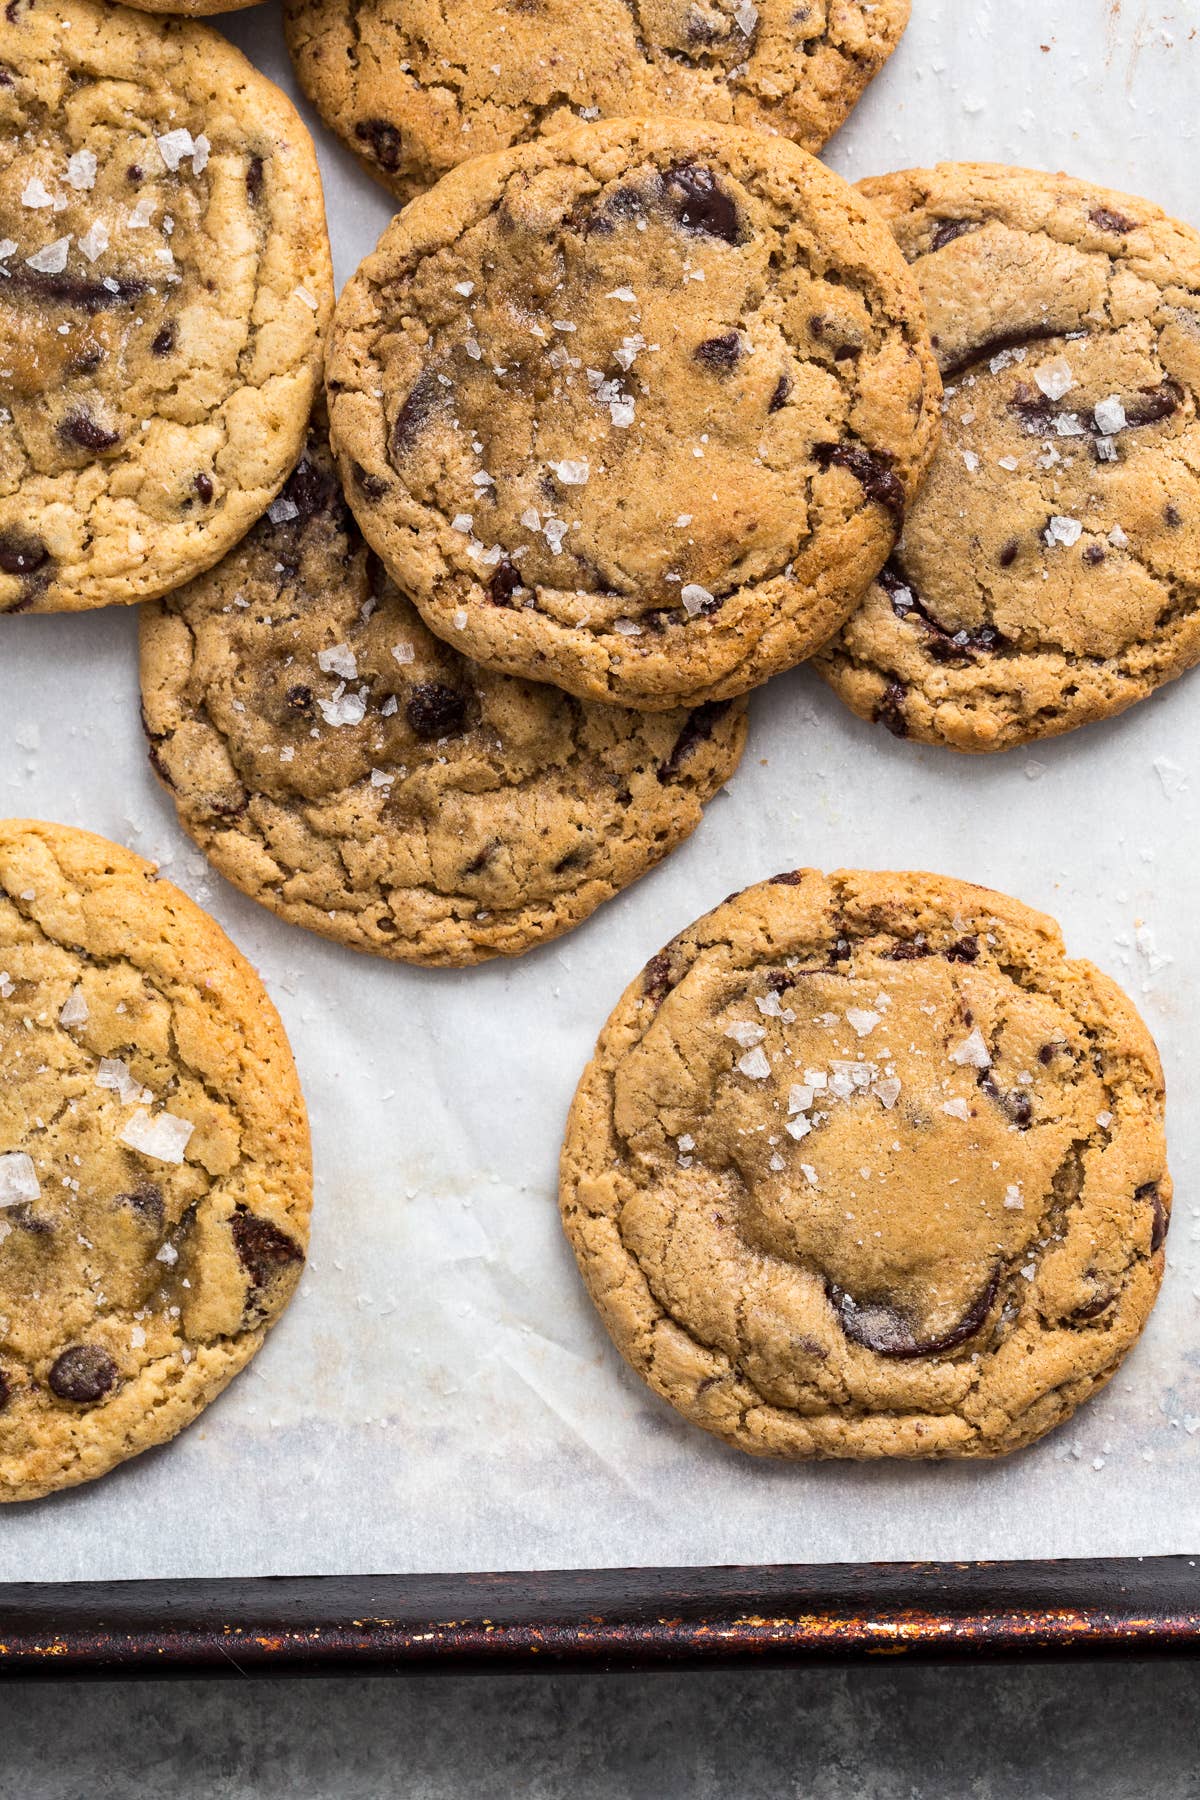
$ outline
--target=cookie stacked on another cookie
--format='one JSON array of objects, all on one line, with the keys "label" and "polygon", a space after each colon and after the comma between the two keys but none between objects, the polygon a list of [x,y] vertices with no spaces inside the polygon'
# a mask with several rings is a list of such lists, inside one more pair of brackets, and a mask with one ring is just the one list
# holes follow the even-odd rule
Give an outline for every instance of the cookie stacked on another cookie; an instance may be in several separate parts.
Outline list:
[{"label": "cookie stacked on another cookie", "polygon": [[11,820],[0,825],[0,1501],[29,1499],[101,1475],[114,1465],[173,1436],[216,1396],[256,1351],[297,1286],[307,1242],[311,1179],[306,1112],[283,1029],[256,976],[212,920],[139,858],[99,837],[55,825]]},{"label": "cookie stacked on another cookie", "polygon": [[401,213],[342,294],[332,327],[327,370],[332,442],[362,532],[433,631],[490,668],[553,683],[577,695],[652,711],[732,697],[808,656],[839,627],[887,556],[936,444],[939,383],[913,281],[888,232],[848,186],[793,144],[750,131],[670,119],[588,125],[461,166]]},{"label": "cookie stacked on another cookie", "polygon": [[984,165],[947,165],[866,181],[862,190],[881,210],[919,281],[946,387],[944,440],[894,555],[862,606],[814,664],[852,709],[902,736],[968,751],[1001,750],[1118,713],[1200,661],[1200,236],[1148,202],[1065,177]]},{"label": "cookie stacked on another cookie", "polygon": [[332,304],[330,260],[315,152],[304,126],[286,98],[219,35],[200,25],[167,22],[91,0],[12,0],[0,17],[0,337],[4,348],[3,409],[0,413],[0,612],[75,610],[154,597],[214,563],[262,513],[296,461],[319,377],[322,335]]},{"label": "cookie stacked on another cookie", "polygon": [[341,494],[321,427],[268,515],[218,567],[142,615],[143,711],[155,768],[175,798],[182,823],[222,873],[283,917],[361,950],[427,964],[466,965],[498,954],[515,955],[568,929],[658,861],[697,826],[704,805],[736,767],[745,738],[745,706],[736,700],[650,716],[575,700],[556,689],[490,673],[431,635],[359,536]]},{"label": "cookie stacked on another cookie", "polygon": [[406,202],[464,160],[567,127],[581,117],[674,114],[762,128],[816,152],[835,131],[896,46],[908,20],[911,0],[680,0],[474,0],[287,0],[284,27],[300,81],[326,120],[375,176]]},{"label": "cookie stacked on another cookie", "polygon": [[1022,1447],[1058,1424],[1111,1377],[1143,1327],[1160,1286],[1171,1189],[1164,1156],[1162,1075],[1153,1042],[1126,996],[1089,964],[1067,960],[1055,923],[1002,895],[933,875],[798,872],[738,894],[671,942],[631,985],[606,1024],[573,1104],[560,1166],[563,1220],[589,1290],[617,1347],[642,1377],[690,1420],[745,1451],[788,1458],[993,1456]]}]

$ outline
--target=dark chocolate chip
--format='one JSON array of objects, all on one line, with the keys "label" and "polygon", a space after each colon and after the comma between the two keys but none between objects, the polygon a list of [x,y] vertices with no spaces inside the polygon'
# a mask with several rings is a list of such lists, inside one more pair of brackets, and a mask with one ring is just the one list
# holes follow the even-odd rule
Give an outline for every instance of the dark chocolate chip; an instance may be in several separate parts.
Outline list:
[{"label": "dark chocolate chip", "polygon": [[487,867],[499,846],[495,843],[491,843],[484,846],[464,867],[462,873],[464,877],[472,877],[481,874]]},{"label": "dark chocolate chip", "polygon": [[872,452],[857,444],[840,443],[816,445],[814,453],[820,467],[826,471],[832,466],[844,467],[860,484],[868,499],[883,506],[898,518],[903,516],[905,501],[904,487],[890,465],[890,459],[883,453]]},{"label": "dark chocolate chip", "polygon": [[669,206],[685,229],[732,244],[743,241],[742,221],[736,202],[720,185],[710,168],[689,161],[677,164],[666,170],[661,178],[663,192]]},{"label": "dark chocolate chip", "polygon": [[81,1404],[92,1404],[100,1400],[114,1388],[118,1378],[118,1368],[109,1352],[100,1345],[86,1343],[71,1346],[62,1352],[51,1367],[48,1379],[50,1388],[58,1398]]},{"label": "dark chocolate chip", "polygon": [[660,783],[665,785],[677,776],[684,761],[699,745],[709,739],[718,720],[728,712],[731,703],[727,701],[705,702],[689,712],[669,756],[658,766],[657,777]]},{"label": "dark chocolate chip", "polygon": [[304,716],[313,716],[313,691],[308,685],[296,684],[286,690],[285,699],[286,703],[291,710]]},{"label": "dark chocolate chip", "polygon": [[4,1410],[12,1396],[12,1385],[6,1372],[0,1370],[0,1411]]},{"label": "dark chocolate chip", "polygon": [[780,885],[797,886],[802,885],[804,877],[801,871],[785,871],[777,874],[769,879],[769,885]]},{"label": "dark chocolate chip", "polygon": [[1166,381],[1157,386],[1140,389],[1141,398],[1126,409],[1126,426],[1139,427],[1158,422],[1172,415],[1182,402],[1182,392],[1174,382]]},{"label": "dark chocolate chip", "polygon": [[1168,502],[1164,509],[1164,520],[1169,527],[1177,528],[1183,524],[1182,514],[1174,503]]},{"label": "dark chocolate chip", "polygon": [[39,539],[9,531],[0,534],[0,572],[15,576],[31,575],[43,567],[49,559],[49,551]]},{"label": "dark chocolate chip", "polygon": [[559,858],[553,865],[553,874],[560,875],[582,868],[590,862],[594,853],[594,846],[585,842],[571,850]]},{"label": "dark chocolate chip", "polygon": [[1083,562],[1090,566],[1097,566],[1105,561],[1105,552],[1102,546],[1095,544],[1090,544],[1083,549],[1082,556]]},{"label": "dark chocolate chip", "polygon": [[144,170],[139,164],[132,164],[127,167],[126,172],[126,180],[132,184],[136,185],[141,182],[144,177]]},{"label": "dark chocolate chip", "polygon": [[909,1321],[888,1302],[859,1302],[831,1282],[826,1292],[847,1338],[877,1354],[898,1360],[938,1355],[955,1348],[976,1335],[988,1317],[996,1295],[999,1278],[998,1271],[993,1273],[987,1285],[958,1324],[940,1336],[921,1339],[916,1336]]},{"label": "dark chocolate chip", "polygon": [[246,175],[246,187],[248,199],[252,205],[257,205],[262,195],[264,168],[263,156],[255,154],[251,158],[248,165]]},{"label": "dark chocolate chip", "polygon": [[368,148],[369,153],[382,169],[390,173],[395,172],[401,165],[402,136],[398,128],[389,121],[377,118],[370,118],[356,122],[354,130],[355,138]]},{"label": "dark chocolate chip", "polygon": [[467,697],[460,691],[435,681],[415,685],[404,711],[409,724],[417,737],[426,741],[437,740],[462,733],[466,723]]},{"label": "dark chocolate chip", "polygon": [[913,940],[898,943],[889,951],[885,953],[886,960],[901,962],[917,960],[931,956],[933,952],[923,938],[919,937]]},{"label": "dark chocolate chip", "polygon": [[722,372],[732,369],[741,357],[742,349],[740,336],[735,330],[725,334],[704,340],[696,348],[694,355],[697,360],[715,371]]},{"label": "dark chocolate chip", "polygon": [[883,724],[892,735],[901,738],[907,737],[907,724],[905,714],[906,687],[899,680],[887,683],[884,694],[876,705],[872,716],[874,722]]},{"label": "dark chocolate chip", "polygon": [[1100,230],[1118,235],[1124,235],[1137,228],[1138,222],[1117,211],[1101,206],[1089,211],[1089,218]]},{"label": "dark chocolate chip", "polygon": [[941,220],[935,231],[932,240],[931,248],[934,253],[962,236],[979,229],[982,221],[970,219]]},{"label": "dark chocolate chip", "polygon": [[967,935],[951,944],[943,954],[948,962],[971,964],[976,962],[980,953],[978,938],[974,935]]},{"label": "dark chocolate chip", "polygon": [[174,322],[169,322],[160,328],[152,341],[151,346],[152,353],[158,356],[165,356],[175,347],[176,337]]},{"label": "dark chocolate chip", "polygon": [[792,390],[792,384],[790,379],[786,374],[782,374],[779,379],[768,404],[768,413],[774,413],[783,408]]},{"label": "dark chocolate chip", "polygon": [[86,413],[81,411],[71,413],[60,423],[59,432],[62,438],[83,448],[97,452],[112,448],[119,442],[120,434],[103,426]]},{"label": "dark chocolate chip", "polygon": [[978,654],[995,650],[1003,641],[999,632],[988,624],[971,631],[961,629],[952,633],[942,626],[923,605],[914,588],[894,563],[888,563],[880,573],[878,581],[890,597],[894,614],[907,622],[916,621],[927,634],[926,651],[935,660],[943,662],[963,662]]},{"label": "dark chocolate chip", "polygon": [[1010,568],[1015,561],[1019,552],[1019,540],[1010,537],[1002,547],[998,557],[999,566],[1003,568]]},{"label": "dark chocolate chip", "polygon": [[54,1227],[49,1220],[34,1213],[30,1202],[9,1208],[7,1215],[8,1222],[17,1228],[31,1235],[38,1236],[49,1236],[53,1234]]},{"label": "dark chocolate chip", "polygon": [[441,403],[443,391],[435,373],[430,369],[425,369],[417,378],[398,411],[391,433],[391,448],[393,456],[403,456],[411,448],[426,423]]},{"label": "dark chocolate chip", "polygon": [[214,485],[208,474],[204,472],[198,472],[193,479],[193,486],[201,501],[207,504],[214,498]]},{"label": "dark chocolate chip", "polygon": [[1070,1316],[1072,1320],[1083,1321],[1090,1320],[1102,1314],[1112,1306],[1116,1296],[1110,1291],[1103,1291],[1097,1297],[1075,1309]]},{"label": "dark chocolate chip", "polygon": [[284,1269],[303,1260],[303,1249],[294,1239],[264,1218],[239,1209],[231,1219],[231,1231],[239,1260],[249,1276],[252,1286],[260,1288],[266,1286]]},{"label": "dark chocolate chip", "polygon": [[515,593],[522,585],[519,570],[511,561],[504,559],[496,567],[489,584],[489,595],[493,603],[499,606],[509,606]]}]

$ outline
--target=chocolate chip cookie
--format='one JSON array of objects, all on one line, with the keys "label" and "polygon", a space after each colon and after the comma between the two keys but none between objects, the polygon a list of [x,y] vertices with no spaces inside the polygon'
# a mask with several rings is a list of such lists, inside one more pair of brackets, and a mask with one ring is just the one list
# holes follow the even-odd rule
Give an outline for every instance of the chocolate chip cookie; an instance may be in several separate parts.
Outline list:
[{"label": "chocolate chip cookie", "polygon": [[12,0],[0,17],[0,612],[75,610],[154,597],[212,564],[263,511],[296,461],[319,376],[323,332],[333,302],[319,174],[311,141],[291,103],[226,41],[205,26],[157,19],[90,0]]},{"label": "chocolate chip cookie", "polygon": [[1066,1418],[1112,1375],[1144,1326],[1160,1284],[1171,1191],[1164,1152],[1162,1075],[1154,1045],[1128,999],[1090,964],[1067,960],[1056,924],[1002,895],[933,875],[798,871],[735,896],[674,940],[630,987],[609,1019],[574,1100],[560,1168],[563,1220],[589,1290],[616,1345],[642,1378],[690,1420],[744,1451],[787,1458],[994,1456],[1027,1444]]},{"label": "chocolate chip cookie", "polygon": [[921,286],[946,387],[943,443],[889,564],[859,610],[814,664],[852,709],[903,736],[973,752],[1004,749],[1118,713],[1200,660],[1200,236],[1147,202],[1060,176],[973,165],[947,165],[864,182],[863,189],[882,210]]},{"label": "chocolate chip cookie", "polygon": [[175,1435],[211,1401],[256,1351],[297,1285],[307,1243],[311,1182],[306,1112],[282,1027],[256,976],[214,923],[143,860],[98,837],[56,824],[0,822],[0,1500],[32,1499],[101,1475],[114,1465]]},{"label": "chocolate chip cookie", "polygon": [[676,114],[764,128],[816,152],[838,127],[896,46],[908,20],[911,0],[756,0],[502,0],[481,8],[475,0],[287,0],[284,13],[287,38],[300,80],[325,119],[373,174],[406,202],[460,162],[597,116]]},{"label": "chocolate chip cookie", "polygon": [[332,438],[349,500],[367,539],[437,634],[488,667],[553,683],[577,695],[655,711],[729,698],[807,656],[839,626],[886,558],[935,444],[939,386],[916,289],[888,232],[839,179],[792,143],[736,128],[661,119],[588,125],[461,166],[399,214],[343,293],[332,326],[328,372]]},{"label": "chocolate chip cookie", "polygon": [[520,952],[569,928],[656,863],[697,826],[703,805],[735,769],[745,738],[744,702],[720,702],[652,717],[574,700],[556,689],[489,673],[431,635],[363,542],[344,503],[324,436],[314,428],[305,455],[268,514],[218,567],[142,615],[144,715],[154,766],[173,795],[184,827],[226,877],[283,917],[359,949],[422,963],[461,965]]}]

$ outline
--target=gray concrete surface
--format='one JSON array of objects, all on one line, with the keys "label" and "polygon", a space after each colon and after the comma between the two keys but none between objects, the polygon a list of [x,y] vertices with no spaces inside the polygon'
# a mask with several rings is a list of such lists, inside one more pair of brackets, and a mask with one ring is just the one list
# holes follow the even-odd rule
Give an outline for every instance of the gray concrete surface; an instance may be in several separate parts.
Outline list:
[{"label": "gray concrete surface", "polygon": [[0,1690],[0,1793],[4,1800],[167,1800],[200,1795],[220,1800],[502,1800],[776,1800],[1177,1800],[1200,1795],[1200,1664],[948,1669],[876,1667],[864,1671],[628,1676],[181,1684],[11,1686]]}]

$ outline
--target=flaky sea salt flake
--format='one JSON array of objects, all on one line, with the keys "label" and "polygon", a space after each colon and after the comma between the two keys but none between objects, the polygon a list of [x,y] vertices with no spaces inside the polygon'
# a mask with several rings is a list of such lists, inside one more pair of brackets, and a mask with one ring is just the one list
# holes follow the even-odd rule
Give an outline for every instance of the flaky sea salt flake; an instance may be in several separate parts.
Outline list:
[{"label": "flaky sea salt flake", "polygon": [[761,1046],[757,1045],[738,1060],[737,1066],[741,1073],[751,1079],[758,1080],[766,1079],[770,1074],[770,1064]]},{"label": "flaky sea salt flake", "polygon": [[186,1148],[195,1128],[193,1123],[168,1112],[163,1112],[153,1118],[145,1108],[138,1108],[124,1125],[119,1135],[120,1141],[153,1160],[182,1165]]},{"label": "flaky sea salt flake", "polygon": [[88,1007],[81,988],[77,983],[72,989],[59,1012],[60,1023],[67,1027],[77,1026],[86,1024],[90,1016]]},{"label": "flaky sea salt flake", "polygon": [[39,1198],[41,1189],[33,1162],[26,1152],[11,1152],[0,1155],[0,1208],[29,1202]]},{"label": "flaky sea salt flake", "polygon": [[62,273],[66,266],[70,240],[70,236],[64,236],[53,241],[42,249],[25,259],[27,266],[40,273],[55,274]]}]

